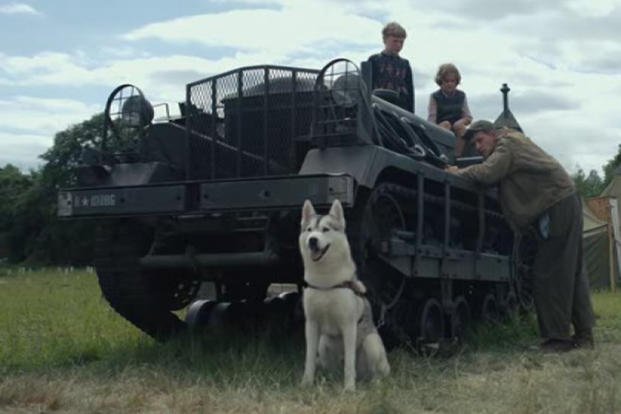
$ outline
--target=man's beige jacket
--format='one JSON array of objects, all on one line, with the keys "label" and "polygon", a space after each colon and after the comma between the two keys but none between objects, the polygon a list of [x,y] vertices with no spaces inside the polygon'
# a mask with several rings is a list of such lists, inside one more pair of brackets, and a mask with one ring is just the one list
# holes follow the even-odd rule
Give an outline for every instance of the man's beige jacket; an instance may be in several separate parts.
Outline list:
[{"label": "man's beige jacket", "polygon": [[516,131],[505,129],[500,132],[495,149],[483,163],[460,169],[456,174],[474,183],[485,185],[499,184],[500,201],[502,210],[506,218],[516,229],[521,230],[531,224],[548,208],[576,191],[573,181],[558,161],[546,153],[528,138]]}]

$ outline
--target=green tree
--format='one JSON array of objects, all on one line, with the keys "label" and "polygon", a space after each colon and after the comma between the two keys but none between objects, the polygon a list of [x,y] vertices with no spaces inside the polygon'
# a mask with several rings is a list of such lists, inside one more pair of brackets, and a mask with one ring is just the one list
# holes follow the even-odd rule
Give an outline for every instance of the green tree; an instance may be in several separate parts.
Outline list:
[{"label": "green tree", "polygon": [[55,193],[58,188],[72,186],[76,184],[75,168],[80,164],[80,158],[83,148],[88,145],[96,148],[99,147],[102,140],[102,133],[104,118],[104,113],[94,115],[91,119],[72,126],[63,131],[59,132],[55,135],[53,146],[39,157],[47,162],[43,168],[43,179],[47,188]]},{"label": "green tree", "polygon": [[572,176],[578,192],[582,197],[587,198],[599,196],[605,187],[604,182],[596,170],[591,170],[587,176],[584,171],[580,167],[577,172],[574,174]]},{"label": "green tree", "polygon": [[26,206],[24,210],[33,216],[38,218],[41,225],[32,249],[26,253],[30,260],[41,263],[70,264],[81,265],[90,264],[92,260],[94,235],[93,230],[93,223],[88,221],[62,221],[57,216],[57,196],[59,188],[75,186],[77,182],[76,168],[80,165],[80,159],[84,146],[97,147],[101,144],[104,115],[100,113],[81,123],[71,126],[55,135],[53,146],[40,156],[46,162],[42,169],[34,194],[25,200]]},{"label": "green tree", "polygon": [[16,167],[8,165],[0,170],[0,235],[5,244],[8,258],[13,262],[27,261],[38,264],[88,264],[92,261],[93,238],[92,223],[84,221],[60,221],[56,214],[57,196],[59,188],[77,185],[76,168],[79,164],[82,148],[86,145],[98,146],[101,141],[103,120],[103,114],[97,114],[90,119],[59,132],[55,136],[53,146],[40,157],[47,162],[41,169],[23,175]]},{"label": "green tree", "polygon": [[604,174],[605,174],[604,181],[604,187],[608,185],[611,182],[614,175],[614,171],[621,165],[621,144],[619,144],[618,149],[618,153],[603,166]]},{"label": "green tree", "polygon": [[15,166],[8,164],[0,170],[0,232],[6,231],[10,228],[14,215],[16,203],[20,195],[33,186],[33,178],[29,175],[24,174]]},{"label": "green tree", "polygon": [[29,192],[33,188],[36,177],[34,173],[28,174],[24,174],[16,167],[8,163],[6,166],[0,169],[0,257],[6,257],[13,262],[19,261],[24,259],[24,247],[27,242],[28,236],[23,230],[21,225],[17,223],[25,194]]}]

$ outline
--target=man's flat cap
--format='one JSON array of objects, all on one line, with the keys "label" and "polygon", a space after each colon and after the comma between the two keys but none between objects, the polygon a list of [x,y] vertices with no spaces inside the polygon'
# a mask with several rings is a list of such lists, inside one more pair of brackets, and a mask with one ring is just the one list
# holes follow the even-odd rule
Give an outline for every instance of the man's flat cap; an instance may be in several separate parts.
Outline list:
[{"label": "man's flat cap", "polygon": [[490,132],[496,129],[492,122],[485,120],[477,120],[469,125],[466,129],[462,139],[468,140],[473,137],[475,133],[480,132]]}]

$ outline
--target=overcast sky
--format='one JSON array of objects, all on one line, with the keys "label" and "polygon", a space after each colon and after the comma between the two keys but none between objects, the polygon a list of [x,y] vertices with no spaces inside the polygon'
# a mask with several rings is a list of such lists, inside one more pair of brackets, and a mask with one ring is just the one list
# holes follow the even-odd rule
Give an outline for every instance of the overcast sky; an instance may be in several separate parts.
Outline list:
[{"label": "overcast sky", "polygon": [[153,103],[183,101],[186,83],[241,66],[261,64],[275,64],[319,68],[334,57],[346,57],[358,63],[382,49],[381,32],[384,23],[395,19],[409,31],[402,56],[410,60],[414,71],[417,114],[426,118],[429,94],[438,88],[432,80],[439,64],[453,61],[462,73],[462,85],[475,118],[495,119],[501,111],[502,99],[499,89],[505,81],[511,88],[509,100],[512,111],[528,135],[572,172],[579,166],[585,170],[598,169],[617,153],[621,138],[621,0],[452,0],[436,2],[425,0],[195,0],[179,1],[110,0],[98,2],[71,0],[0,2],[0,166],[11,163],[27,170],[43,163],[38,157],[52,145],[54,134],[103,110],[108,93],[118,84],[129,82],[139,86]]}]

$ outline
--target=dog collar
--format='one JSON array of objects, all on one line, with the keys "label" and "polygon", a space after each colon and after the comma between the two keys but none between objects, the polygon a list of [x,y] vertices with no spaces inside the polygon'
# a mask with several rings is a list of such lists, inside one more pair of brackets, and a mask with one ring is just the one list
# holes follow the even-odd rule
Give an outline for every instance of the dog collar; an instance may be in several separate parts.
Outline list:
[{"label": "dog collar", "polygon": [[309,284],[307,281],[304,281],[304,286],[313,289],[317,290],[326,291],[341,288],[346,288],[352,290],[352,292],[358,296],[363,297],[365,296],[365,294],[360,292],[356,289],[355,289],[353,285],[353,281],[349,280],[351,281],[347,281],[328,287],[320,287]]}]

